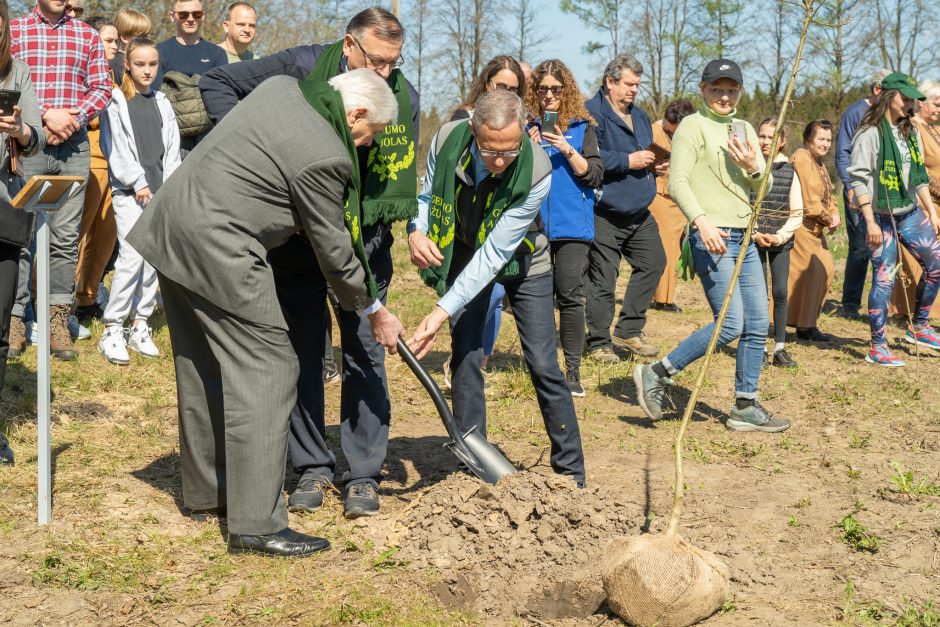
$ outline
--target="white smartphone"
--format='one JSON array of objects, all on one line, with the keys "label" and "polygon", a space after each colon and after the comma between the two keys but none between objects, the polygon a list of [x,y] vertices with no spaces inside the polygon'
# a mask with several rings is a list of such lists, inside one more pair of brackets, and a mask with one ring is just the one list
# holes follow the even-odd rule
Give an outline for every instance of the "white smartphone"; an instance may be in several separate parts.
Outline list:
[{"label": "white smartphone", "polygon": [[734,137],[738,137],[739,141],[745,146],[747,145],[747,141],[746,124],[741,121],[733,121],[728,125],[729,135],[729,141]]}]

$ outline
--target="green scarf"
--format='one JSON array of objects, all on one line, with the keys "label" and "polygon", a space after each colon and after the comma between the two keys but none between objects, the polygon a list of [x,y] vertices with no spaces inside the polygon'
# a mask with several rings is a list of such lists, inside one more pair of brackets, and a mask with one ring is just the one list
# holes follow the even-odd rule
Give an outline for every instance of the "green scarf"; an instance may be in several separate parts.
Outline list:
[{"label": "green scarf", "polygon": [[376,298],[378,293],[377,286],[366,256],[361,230],[360,175],[355,142],[352,137],[345,112],[345,108],[340,94],[327,83],[308,79],[298,82],[302,94],[313,109],[329,122],[345,145],[352,162],[351,177],[344,191],[344,221],[350,235],[355,254],[360,261],[366,274],[366,287],[371,298]]},{"label": "green scarf", "polygon": [[878,209],[889,211],[910,205],[912,201],[907,188],[914,189],[929,182],[929,178],[918,143],[916,133],[912,131],[907,138],[907,142],[911,157],[911,162],[907,187],[902,179],[902,170],[900,150],[894,138],[887,119],[883,116],[880,122],[879,173],[878,178],[875,182]]},{"label": "green scarf", "polygon": [[[446,283],[452,260],[455,234],[457,193],[455,186],[455,174],[459,159],[473,139],[469,120],[452,130],[437,155],[429,211],[428,237],[436,244],[444,258],[439,267],[432,266],[420,272],[423,280],[441,296],[446,292]],[[530,141],[526,137],[521,146],[521,152],[503,173],[499,184],[488,203],[476,237],[475,248],[481,247],[503,213],[505,209],[518,205],[526,199],[531,190],[532,184],[533,154]],[[500,276],[516,276],[519,272],[519,262],[514,259],[501,271]],[[465,168],[468,161],[460,165]]]},{"label": "green scarf", "polygon": [[[375,136],[368,155],[365,178],[363,182],[362,205],[365,225],[411,219],[417,215],[416,189],[417,185],[416,150],[413,123],[413,113],[407,81],[400,70],[394,69],[387,80],[396,98],[398,105],[398,119],[395,124],[387,125],[384,132]],[[307,80],[326,81],[339,74],[343,53],[343,42],[341,40],[326,47],[319,56]]]}]

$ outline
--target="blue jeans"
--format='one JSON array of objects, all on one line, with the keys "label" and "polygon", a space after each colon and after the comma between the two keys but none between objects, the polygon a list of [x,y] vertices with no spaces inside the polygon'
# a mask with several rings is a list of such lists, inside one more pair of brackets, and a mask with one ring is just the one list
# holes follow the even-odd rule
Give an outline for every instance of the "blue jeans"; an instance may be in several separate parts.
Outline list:
[{"label": "blue jeans", "polygon": [[859,211],[850,209],[847,197],[843,192],[843,198],[845,202],[845,226],[848,238],[849,247],[845,267],[842,297],[842,306],[844,310],[854,312],[859,310],[868,269],[870,256],[864,228],[864,222]]},{"label": "blue jeans", "polygon": [[[723,346],[739,337],[735,383],[736,398],[756,399],[766,339],[769,326],[766,283],[756,245],[750,242],[739,278],[734,288],[731,302],[719,336],[718,347]],[[725,229],[732,234],[727,241],[727,252],[720,256],[706,251],[697,230],[691,231],[690,240],[696,272],[705,290],[706,297],[716,319],[728,288],[744,233],[744,229]],[[661,362],[670,374],[677,373],[704,355],[715,326],[713,322],[690,335]]]},{"label": "blue jeans", "polygon": [[[885,332],[889,302],[898,269],[897,265],[900,261],[898,246],[899,240],[921,266],[924,271],[917,287],[913,321],[915,325],[928,325],[930,311],[940,289],[940,243],[924,211],[916,209],[905,214],[894,216],[894,220],[887,214],[874,214],[874,218],[883,232],[882,246],[870,250],[873,279],[868,301],[872,345],[887,344]],[[863,219],[861,226],[863,235],[867,240],[867,227]]]},{"label": "blue jeans", "polygon": [[484,356],[488,357],[493,354],[495,343],[499,333],[501,322],[502,303],[506,293],[504,288],[500,283],[495,283],[490,296],[484,329],[483,344],[483,350]]}]

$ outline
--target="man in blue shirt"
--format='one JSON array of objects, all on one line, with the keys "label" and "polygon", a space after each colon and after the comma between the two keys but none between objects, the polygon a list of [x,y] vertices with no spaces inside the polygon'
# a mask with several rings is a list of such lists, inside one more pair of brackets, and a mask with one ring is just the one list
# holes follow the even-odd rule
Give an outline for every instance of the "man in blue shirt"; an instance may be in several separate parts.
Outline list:
[{"label": "man in blue shirt", "polygon": [[852,141],[864,115],[870,107],[873,100],[881,91],[881,81],[892,72],[883,68],[874,74],[870,83],[871,95],[851,105],[842,116],[836,141],[835,162],[838,174],[843,184],[843,195],[845,211],[845,222],[849,244],[849,249],[846,263],[841,307],[844,316],[853,319],[858,319],[863,289],[867,275],[869,263],[869,253],[865,236],[862,230],[860,213],[854,205],[854,194],[851,188],[847,171],[851,161]]},{"label": "man in blue shirt", "polygon": [[[497,90],[485,94],[476,101],[472,120],[458,120],[444,125],[435,137],[429,150],[417,217],[408,226],[411,259],[422,271],[426,282],[434,284],[442,296],[430,314],[422,322],[410,343],[419,358],[428,353],[443,322],[450,319],[452,353],[451,358],[453,413],[460,430],[465,433],[474,428],[486,435],[486,404],[482,371],[483,331],[494,279],[503,283],[514,314],[524,355],[551,444],[551,465],[557,473],[571,476],[580,487],[585,483],[584,464],[579,428],[570,391],[558,365],[553,302],[553,277],[548,242],[537,216],[551,185],[551,166],[547,154],[524,133],[526,117],[523,103],[513,91]],[[518,171],[527,152],[531,152],[531,173]],[[504,187],[516,186],[505,198]]]}]

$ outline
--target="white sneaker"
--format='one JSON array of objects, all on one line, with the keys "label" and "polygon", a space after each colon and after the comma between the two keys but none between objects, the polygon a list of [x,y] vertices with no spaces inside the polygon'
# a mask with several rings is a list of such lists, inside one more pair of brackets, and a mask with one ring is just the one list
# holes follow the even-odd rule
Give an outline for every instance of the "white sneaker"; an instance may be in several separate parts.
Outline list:
[{"label": "white sneaker", "polygon": [[124,336],[125,330],[120,326],[115,325],[113,326],[108,326],[99,341],[98,346],[99,351],[109,363],[120,365],[127,365],[129,362],[129,355],[127,351],[127,344]]},{"label": "white sneaker", "polygon": [[81,340],[88,339],[91,335],[90,330],[86,327],[78,322],[78,320],[75,315],[70,315],[68,322],[68,326],[71,338],[74,340]]},{"label": "white sneaker", "polygon": [[151,331],[146,322],[141,321],[140,323],[131,327],[128,344],[129,347],[142,355],[149,357],[157,357],[161,354],[152,339]]}]

